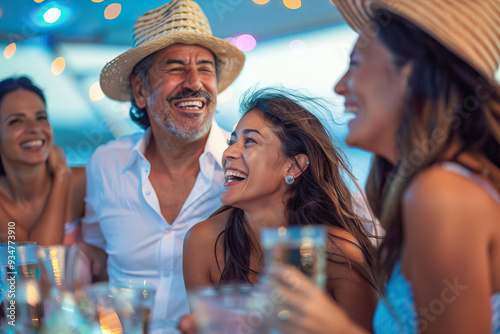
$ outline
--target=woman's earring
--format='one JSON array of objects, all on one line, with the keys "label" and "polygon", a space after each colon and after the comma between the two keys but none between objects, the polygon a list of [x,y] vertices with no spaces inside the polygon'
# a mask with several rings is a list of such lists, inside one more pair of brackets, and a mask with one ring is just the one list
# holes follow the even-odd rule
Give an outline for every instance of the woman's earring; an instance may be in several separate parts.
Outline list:
[{"label": "woman's earring", "polygon": [[285,178],[285,183],[289,185],[293,184],[295,180],[295,178],[291,175],[287,175]]}]

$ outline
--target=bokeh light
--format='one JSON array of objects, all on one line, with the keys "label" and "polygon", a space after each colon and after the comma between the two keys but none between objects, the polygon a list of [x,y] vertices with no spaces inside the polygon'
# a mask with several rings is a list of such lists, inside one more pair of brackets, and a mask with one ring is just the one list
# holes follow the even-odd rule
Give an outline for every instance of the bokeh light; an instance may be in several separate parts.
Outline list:
[{"label": "bokeh light", "polygon": [[220,103],[228,102],[233,96],[233,90],[231,87],[227,87],[222,93],[217,96],[217,102]]},{"label": "bokeh light", "polygon": [[56,76],[60,75],[65,69],[66,63],[64,58],[62,57],[58,57],[52,62],[51,67],[51,72]]},{"label": "bokeh light", "polygon": [[254,49],[257,44],[256,40],[252,35],[248,34],[243,34],[239,36],[236,39],[234,44],[242,51],[249,51],[253,49]]},{"label": "bokeh light", "polygon": [[253,0],[253,2],[259,5],[263,5],[268,3],[270,1],[268,0]]},{"label": "bokeh light", "polygon": [[0,7],[0,18],[3,14],[3,11]]},{"label": "bokeh light", "polygon": [[283,0],[284,5],[288,8],[291,9],[297,9],[301,7],[301,0]]},{"label": "bokeh light", "polygon": [[105,95],[104,94],[100,87],[100,86],[99,82],[94,82],[96,83],[92,84],[89,90],[89,96],[92,101],[98,101],[104,98]]},{"label": "bokeh light", "polygon": [[46,22],[50,24],[55,22],[60,18],[61,14],[61,10],[58,8],[54,8],[56,7],[48,9],[44,14],[43,17],[45,21]]},{"label": "bokeh light", "polygon": [[296,56],[301,56],[306,54],[308,50],[307,46],[305,42],[301,40],[294,40],[289,43],[289,48],[292,54]]},{"label": "bokeh light", "polygon": [[108,5],[105,10],[104,13],[105,18],[109,20],[116,19],[114,18],[118,17],[121,11],[121,5],[117,3],[113,3],[113,4]]},{"label": "bokeh light", "polygon": [[68,1],[53,1],[37,6],[32,15],[32,23],[37,27],[47,28],[62,24],[68,21],[72,16],[73,9],[61,4]]},{"label": "bokeh light", "polygon": [[11,58],[15,53],[16,51],[16,44],[14,43],[10,43],[4,50],[4,57],[7,59]]},{"label": "bokeh light", "polygon": [[91,0],[92,2],[97,3],[103,2],[105,0]]},{"label": "bokeh light", "polygon": [[35,3],[40,3],[44,1],[45,0],[34,0]]}]

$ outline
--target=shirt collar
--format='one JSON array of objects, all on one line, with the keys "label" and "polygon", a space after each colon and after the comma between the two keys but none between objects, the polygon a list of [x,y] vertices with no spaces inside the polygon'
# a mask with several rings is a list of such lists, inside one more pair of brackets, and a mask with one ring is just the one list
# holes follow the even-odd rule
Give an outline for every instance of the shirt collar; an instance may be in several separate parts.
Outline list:
[{"label": "shirt collar", "polygon": [[148,144],[151,138],[152,131],[150,126],[144,134],[135,145],[132,150],[124,169],[130,168],[134,163],[137,159],[141,158],[145,159],[144,155]]},{"label": "shirt collar", "polygon": [[[215,120],[213,120],[212,123],[203,154],[201,155],[211,154],[218,166],[222,167],[222,161],[223,153],[226,147],[226,143],[230,136],[228,132],[219,127]],[[152,133],[151,126],[146,131],[144,135],[136,144],[133,148],[124,169],[130,168],[136,160],[141,156],[145,160],[144,154],[149,143]]]},{"label": "shirt collar", "polygon": [[215,120],[213,120],[209,135],[206,142],[205,149],[203,155],[207,153],[211,154],[218,165],[222,168],[222,163],[223,153],[227,146],[226,144],[229,137],[229,133],[218,126]]}]

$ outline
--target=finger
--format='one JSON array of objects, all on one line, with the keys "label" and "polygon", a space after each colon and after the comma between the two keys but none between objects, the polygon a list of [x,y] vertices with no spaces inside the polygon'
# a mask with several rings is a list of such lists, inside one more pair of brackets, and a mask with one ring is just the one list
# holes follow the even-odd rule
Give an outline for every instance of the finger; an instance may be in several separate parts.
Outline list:
[{"label": "finger", "polygon": [[[287,287],[282,285],[278,285],[271,283],[273,293],[275,296],[279,296],[280,303],[275,305],[281,310],[287,310],[294,313],[301,313],[302,307],[305,302],[306,302],[308,297],[298,293],[296,291],[292,290]],[[281,315],[284,319],[280,320],[286,320],[291,317],[291,313],[287,318],[286,313]]]},{"label": "finger", "polygon": [[[284,309],[278,313],[277,327],[281,332],[286,334],[295,333],[304,333],[309,332],[303,327],[304,321],[304,317],[299,313],[291,309]],[[281,315],[286,314],[286,317]]]},{"label": "finger", "polygon": [[292,266],[287,265],[285,266],[273,266],[269,268],[267,272],[271,282],[276,282],[285,286],[299,293],[303,293],[311,290],[316,288],[312,281],[296,268]]}]

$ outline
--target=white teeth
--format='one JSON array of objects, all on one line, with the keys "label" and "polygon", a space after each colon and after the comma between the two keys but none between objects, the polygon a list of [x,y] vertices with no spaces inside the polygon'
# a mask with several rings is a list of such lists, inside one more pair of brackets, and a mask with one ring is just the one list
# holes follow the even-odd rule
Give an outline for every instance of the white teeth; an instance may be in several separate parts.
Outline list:
[{"label": "white teeth", "polygon": [[24,148],[28,148],[39,147],[43,145],[43,141],[41,140],[31,140],[33,141],[26,142],[20,145]]},{"label": "white teeth", "polygon": [[176,104],[177,107],[192,110],[197,110],[203,107],[203,103],[200,101],[186,101],[184,102],[180,102]]},{"label": "white teeth", "polygon": [[348,113],[357,113],[358,109],[358,107],[350,106],[349,107],[345,107],[345,112]]},{"label": "white teeth", "polygon": [[244,174],[236,171],[231,170],[227,170],[229,171],[226,171],[225,176],[226,182],[232,182],[239,181],[242,179],[246,179],[247,177],[248,176]]},{"label": "white teeth", "polygon": [[234,176],[245,179],[247,176],[245,174],[235,171],[231,170],[227,170],[225,175],[226,177],[229,176]]}]

